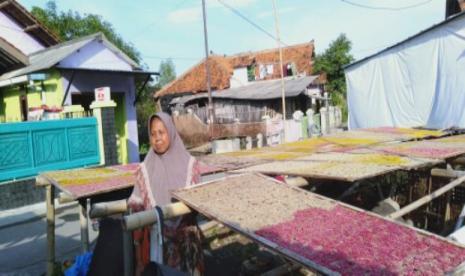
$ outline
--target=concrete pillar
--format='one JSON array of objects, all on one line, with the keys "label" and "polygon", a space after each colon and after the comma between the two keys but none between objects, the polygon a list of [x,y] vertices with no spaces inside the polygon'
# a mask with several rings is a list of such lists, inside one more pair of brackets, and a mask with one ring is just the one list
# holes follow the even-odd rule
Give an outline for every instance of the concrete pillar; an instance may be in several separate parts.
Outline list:
[{"label": "concrete pillar", "polygon": [[258,135],[257,133],[257,148],[262,148],[263,146],[263,136],[260,132]]},{"label": "concrete pillar", "polygon": [[114,165],[118,163],[117,146],[116,136],[115,119],[115,112],[116,103],[111,100],[110,101],[100,102],[93,101],[90,107],[93,111],[93,115],[97,118],[98,126],[99,144],[101,165]]},{"label": "concrete pillar", "polygon": [[320,110],[321,132],[324,135],[329,133],[328,124],[329,120],[328,116],[328,112],[326,108],[324,107],[323,106]]},{"label": "concrete pillar", "polygon": [[251,136],[247,136],[246,139],[246,150],[248,150],[252,149],[252,138]]}]

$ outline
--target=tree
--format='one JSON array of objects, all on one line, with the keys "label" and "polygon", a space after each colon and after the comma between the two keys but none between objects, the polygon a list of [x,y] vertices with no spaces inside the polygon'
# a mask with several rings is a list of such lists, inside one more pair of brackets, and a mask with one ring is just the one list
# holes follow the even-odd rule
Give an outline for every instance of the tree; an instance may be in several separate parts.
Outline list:
[{"label": "tree", "polygon": [[157,84],[160,89],[164,86],[172,81],[176,78],[175,67],[171,59],[167,59],[166,61],[161,61],[159,68],[160,77],[159,78],[158,84]]},{"label": "tree", "polygon": [[66,12],[57,12],[57,6],[54,0],[47,2],[44,9],[33,5],[31,12],[38,20],[59,37],[61,41],[66,41],[92,34],[98,32],[102,32],[107,38],[132,59],[137,63],[142,62],[140,53],[131,43],[124,41],[122,37],[114,30],[112,24],[102,18],[101,16],[93,14],[87,14],[81,15],[80,13],[70,10]]},{"label": "tree", "polygon": [[176,77],[175,67],[171,59],[164,60],[166,61],[161,61],[159,68],[160,76],[157,84],[153,85],[149,85],[141,92],[140,99],[136,106],[138,122],[139,143],[142,147],[140,149],[141,153],[145,154],[149,148],[148,129],[148,120],[151,115],[156,112],[155,104],[153,99],[153,95],[156,91],[160,90],[163,86],[174,80]]},{"label": "tree", "polygon": [[327,73],[328,84],[326,86],[326,90],[331,94],[331,98],[334,104],[341,106],[343,113],[343,120],[346,121],[347,117],[346,86],[343,66],[350,64],[354,59],[350,53],[351,47],[351,43],[345,34],[340,34],[337,39],[330,43],[329,47],[321,54],[318,54],[315,59],[314,70],[315,73]]}]

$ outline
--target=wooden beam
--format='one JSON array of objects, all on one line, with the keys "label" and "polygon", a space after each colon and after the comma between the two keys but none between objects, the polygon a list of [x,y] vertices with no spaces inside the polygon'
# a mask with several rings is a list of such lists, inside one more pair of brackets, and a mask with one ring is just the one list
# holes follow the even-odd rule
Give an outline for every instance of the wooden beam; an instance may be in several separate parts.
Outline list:
[{"label": "wooden beam", "polygon": [[89,240],[88,219],[88,214],[87,203],[88,205],[87,199],[84,199],[80,201],[79,208],[80,212],[79,213],[80,220],[81,238],[81,246],[82,253],[87,253],[89,250]]},{"label": "wooden beam", "polygon": [[49,276],[54,275],[55,261],[55,208],[54,204],[55,204],[54,198],[55,188],[54,186],[50,184],[46,186],[46,216],[47,222],[46,226],[47,236],[47,270],[46,275]]},{"label": "wooden beam", "polygon": [[7,1],[2,1],[4,2],[0,3],[0,9],[1,9],[9,5],[10,5],[11,2],[9,0],[5,0]]},{"label": "wooden beam", "polygon": [[25,32],[29,32],[33,30],[35,30],[41,27],[37,24],[32,24],[34,25],[30,25],[24,28],[23,31]]},{"label": "wooden beam", "polygon": [[[124,217],[123,222],[123,228],[127,231],[131,231],[146,226],[151,225],[157,222],[157,216],[154,209],[153,210],[149,210],[129,215]],[[165,219],[181,216],[187,214],[191,212],[190,208],[183,203],[177,202],[161,207]]]},{"label": "wooden beam", "polygon": [[458,186],[465,182],[465,176],[463,176],[459,178],[440,188],[432,193],[421,198],[415,201],[404,207],[400,210],[387,216],[387,217],[392,219],[396,219],[403,216],[408,213],[431,201],[436,198]]}]

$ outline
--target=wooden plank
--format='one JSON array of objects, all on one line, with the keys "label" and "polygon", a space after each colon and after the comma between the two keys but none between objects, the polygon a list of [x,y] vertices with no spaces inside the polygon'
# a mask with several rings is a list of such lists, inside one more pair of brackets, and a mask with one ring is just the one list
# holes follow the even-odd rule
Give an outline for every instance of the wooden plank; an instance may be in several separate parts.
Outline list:
[{"label": "wooden plank", "polygon": [[235,173],[260,173],[272,175],[286,175],[322,179],[337,180],[347,182],[354,182],[374,177],[401,169],[399,167],[391,166],[386,166],[369,164],[325,161],[293,160],[291,161],[277,161],[254,166],[235,171]]},{"label": "wooden plank", "polygon": [[[313,210],[326,210],[325,206],[329,205],[327,212],[331,213],[327,219],[317,215],[306,218],[311,220],[328,222],[333,232],[342,231],[347,235],[356,230],[345,242],[351,241],[353,237],[358,250],[375,254],[379,250],[383,251],[386,245],[394,246],[391,250],[404,250],[393,245],[396,244],[412,244],[412,248],[408,248],[410,254],[420,254],[415,250],[423,250],[413,243],[412,237],[420,242],[437,243],[454,251],[461,252],[453,262],[454,266],[459,265],[465,258],[465,247],[427,232],[413,228],[354,207],[293,187],[263,176],[259,176],[262,180],[255,175],[236,175],[173,192],[173,196],[209,218],[217,220],[228,227],[269,248],[278,253],[307,267],[311,267],[321,272],[325,269],[330,271],[322,272],[329,274],[339,272],[329,267],[323,266],[318,262],[313,261],[288,246],[296,243],[290,241],[287,246],[281,245],[256,233],[264,231],[260,223],[270,223],[276,225],[280,225],[286,221],[276,210],[296,210],[292,202],[298,202],[300,210],[307,210],[304,205],[310,203],[306,200],[301,200],[301,196],[307,197],[320,207],[309,208]],[[357,231],[368,230],[374,225],[363,227],[362,223],[379,223],[378,232],[385,228],[384,239],[369,241],[370,236]],[[359,220],[346,219],[344,224],[331,224],[334,217],[332,212],[339,212],[339,210],[346,210],[350,213],[358,214]],[[446,260],[442,258],[432,260],[422,259],[423,269],[427,267],[430,262],[435,262],[435,270],[443,266],[437,264]],[[329,256],[348,256],[345,248],[342,252],[336,251],[341,249],[336,246],[330,250],[336,250]],[[328,232],[328,235],[320,236],[311,236],[320,239],[337,239],[342,238],[341,243],[346,237],[331,236]],[[311,255],[315,249],[306,243],[302,243],[303,251]],[[322,230],[316,226],[313,230],[308,228],[305,232],[311,233]],[[429,248],[434,254],[429,256],[440,256],[436,249]],[[282,189],[295,192],[291,199],[288,192],[284,193]],[[384,261],[390,263],[390,258],[383,253]],[[410,262],[409,256],[399,262]],[[280,194],[274,199],[268,197],[273,194]],[[301,223],[301,219],[294,217],[294,222]],[[296,231],[302,227],[298,225],[292,231]],[[202,194],[202,189],[206,189],[209,193]],[[346,218],[345,213],[340,213],[342,217]],[[376,241],[380,242],[382,240],[382,244],[376,245]],[[244,220],[244,216],[251,217]],[[259,224],[254,220],[259,219]],[[350,261],[355,265],[355,260]],[[232,191],[229,187],[235,187]],[[233,191],[238,192],[235,196]],[[278,189],[274,191],[269,189]]]},{"label": "wooden plank", "polygon": [[87,168],[70,170],[46,172],[40,175],[40,178],[46,179],[48,183],[51,183],[62,191],[69,195],[72,200],[77,200],[124,189],[134,186],[135,180],[135,172],[139,164],[129,164],[127,165],[120,165],[107,167],[93,168]]},{"label": "wooden plank", "polygon": [[[306,259],[299,255],[260,236],[253,234],[248,231],[241,228],[234,222],[230,222],[214,215],[209,211],[194,203],[185,201],[174,192],[173,196],[180,200],[193,209],[201,213],[210,219],[218,221],[238,233],[246,236],[252,240],[257,242],[263,245],[284,257],[289,258],[294,261],[306,267],[310,267],[326,275],[340,275],[340,274],[324,267],[310,260]],[[202,185],[208,185],[215,182],[209,182]],[[239,175],[237,176],[231,176],[234,177],[242,177]],[[197,188],[198,187],[202,186],[197,184]]]},{"label": "wooden plank", "polygon": [[41,27],[37,24],[32,24],[34,25],[30,25],[24,28],[23,31],[25,32],[29,32],[37,29]]}]

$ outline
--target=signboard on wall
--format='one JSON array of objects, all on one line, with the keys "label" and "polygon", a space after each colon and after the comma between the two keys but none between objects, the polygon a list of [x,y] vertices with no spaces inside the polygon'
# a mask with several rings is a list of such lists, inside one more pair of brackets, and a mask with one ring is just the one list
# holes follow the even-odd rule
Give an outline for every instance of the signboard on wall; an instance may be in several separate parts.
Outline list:
[{"label": "signboard on wall", "polygon": [[99,88],[95,88],[95,101],[97,102],[101,102],[110,101],[110,87],[101,87]]}]

